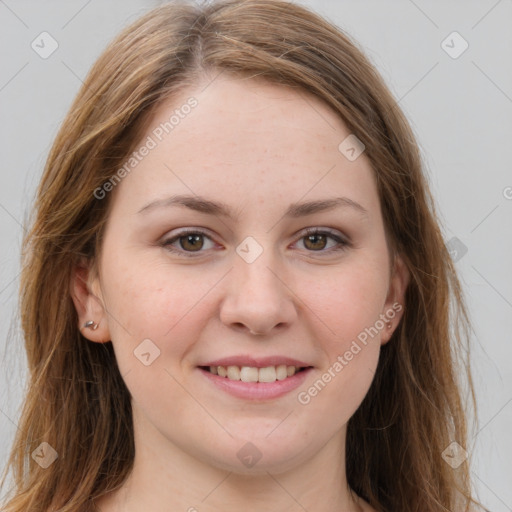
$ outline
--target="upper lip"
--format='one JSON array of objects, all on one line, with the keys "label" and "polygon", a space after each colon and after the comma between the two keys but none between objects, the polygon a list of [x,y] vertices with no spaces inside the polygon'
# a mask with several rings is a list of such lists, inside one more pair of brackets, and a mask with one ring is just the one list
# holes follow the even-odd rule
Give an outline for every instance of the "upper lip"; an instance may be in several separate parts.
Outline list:
[{"label": "upper lip", "polygon": [[271,366],[276,366],[283,365],[299,367],[306,367],[311,366],[302,361],[288,357],[279,355],[263,357],[258,357],[258,358],[246,355],[238,355],[236,356],[227,357],[207,362],[199,366],[225,366],[252,367],[263,368]]}]

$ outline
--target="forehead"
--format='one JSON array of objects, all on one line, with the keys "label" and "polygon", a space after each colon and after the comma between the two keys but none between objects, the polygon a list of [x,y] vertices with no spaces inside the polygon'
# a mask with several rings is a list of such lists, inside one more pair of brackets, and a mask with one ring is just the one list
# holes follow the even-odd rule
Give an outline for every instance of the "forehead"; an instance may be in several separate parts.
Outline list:
[{"label": "forehead", "polygon": [[365,201],[370,208],[377,199],[372,169],[364,154],[351,162],[340,149],[340,144],[351,135],[342,119],[321,100],[302,90],[270,83],[258,78],[239,78],[220,76],[211,81],[204,81],[164,101],[154,113],[146,131],[135,151],[147,147],[142,158],[138,157],[133,169],[118,189],[126,188],[129,202],[140,206],[149,199],[163,199],[171,193],[183,193],[217,197],[236,206],[252,201],[267,207],[276,201],[295,202],[306,196],[310,199],[347,193],[358,202]]},{"label": "forehead", "polygon": [[165,121],[174,112],[184,107],[191,97],[196,99],[197,105],[173,131],[174,137],[169,137],[169,143],[187,140],[193,143],[202,144],[210,150],[225,146],[231,155],[238,150],[245,151],[241,157],[247,159],[252,155],[260,156],[263,148],[266,155],[272,150],[276,153],[282,153],[282,149],[293,146],[295,151],[285,156],[293,160],[293,155],[320,145],[326,146],[330,143],[325,137],[326,133],[347,132],[347,129],[339,116],[329,108],[318,98],[302,90],[268,82],[260,78],[238,78],[221,76],[210,82],[203,83],[194,89],[182,92],[180,95],[165,102],[156,114],[155,125]]}]

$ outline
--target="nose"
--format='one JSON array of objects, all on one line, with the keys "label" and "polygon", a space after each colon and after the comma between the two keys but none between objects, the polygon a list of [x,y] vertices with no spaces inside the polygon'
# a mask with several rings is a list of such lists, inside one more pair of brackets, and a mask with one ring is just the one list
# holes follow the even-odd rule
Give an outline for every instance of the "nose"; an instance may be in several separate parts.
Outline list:
[{"label": "nose", "polygon": [[276,329],[282,330],[293,323],[297,316],[297,311],[295,305],[295,296],[286,282],[286,277],[281,267],[269,257],[264,257],[269,251],[265,251],[255,262],[248,263],[237,256],[232,270],[227,277],[229,281],[227,285],[226,294],[221,305],[220,318],[224,325],[242,332],[257,335],[269,335]]}]

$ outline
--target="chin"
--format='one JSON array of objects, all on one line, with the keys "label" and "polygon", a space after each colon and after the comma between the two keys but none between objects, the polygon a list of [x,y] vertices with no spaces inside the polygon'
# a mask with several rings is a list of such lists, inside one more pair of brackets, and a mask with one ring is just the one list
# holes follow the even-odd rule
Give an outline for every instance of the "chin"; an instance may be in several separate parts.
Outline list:
[{"label": "chin", "polygon": [[213,465],[221,469],[242,475],[268,475],[268,473],[276,474],[283,473],[292,469],[305,461],[304,451],[304,447],[300,447],[287,446],[281,443],[276,446],[276,442],[271,442],[263,438],[252,441],[238,440],[233,443],[231,448],[223,448],[223,452],[230,451],[234,456],[227,458],[218,458],[218,452],[204,459],[208,464]]}]

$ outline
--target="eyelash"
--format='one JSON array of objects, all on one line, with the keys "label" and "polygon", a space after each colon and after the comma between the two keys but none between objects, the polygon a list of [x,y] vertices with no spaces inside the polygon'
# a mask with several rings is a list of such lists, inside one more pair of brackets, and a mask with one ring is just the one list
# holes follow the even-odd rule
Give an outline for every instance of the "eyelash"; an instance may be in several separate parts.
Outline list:
[{"label": "eyelash", "polygon": [[[341,237],[335,232],[328,229],[308,228],[299,239],[300,240],[313,235],[326,235],[338,243],[339,247],[316,251],[312,250],[307,250],[307,252],[316,253],[331,253],[346,250],[351,244],[345,239]],[[164,240],[161,245],[167,250],[173,253],[184,255],[191,258],[197,257],[205,251],[201,250],[197,251],[186,251],[182,249],[177,249],[171,246],[171,244],[183,237],[191,234],[200,235],[210,239],[212,238],[205,232],[199,229],[184,229],[171,238]]]}]

